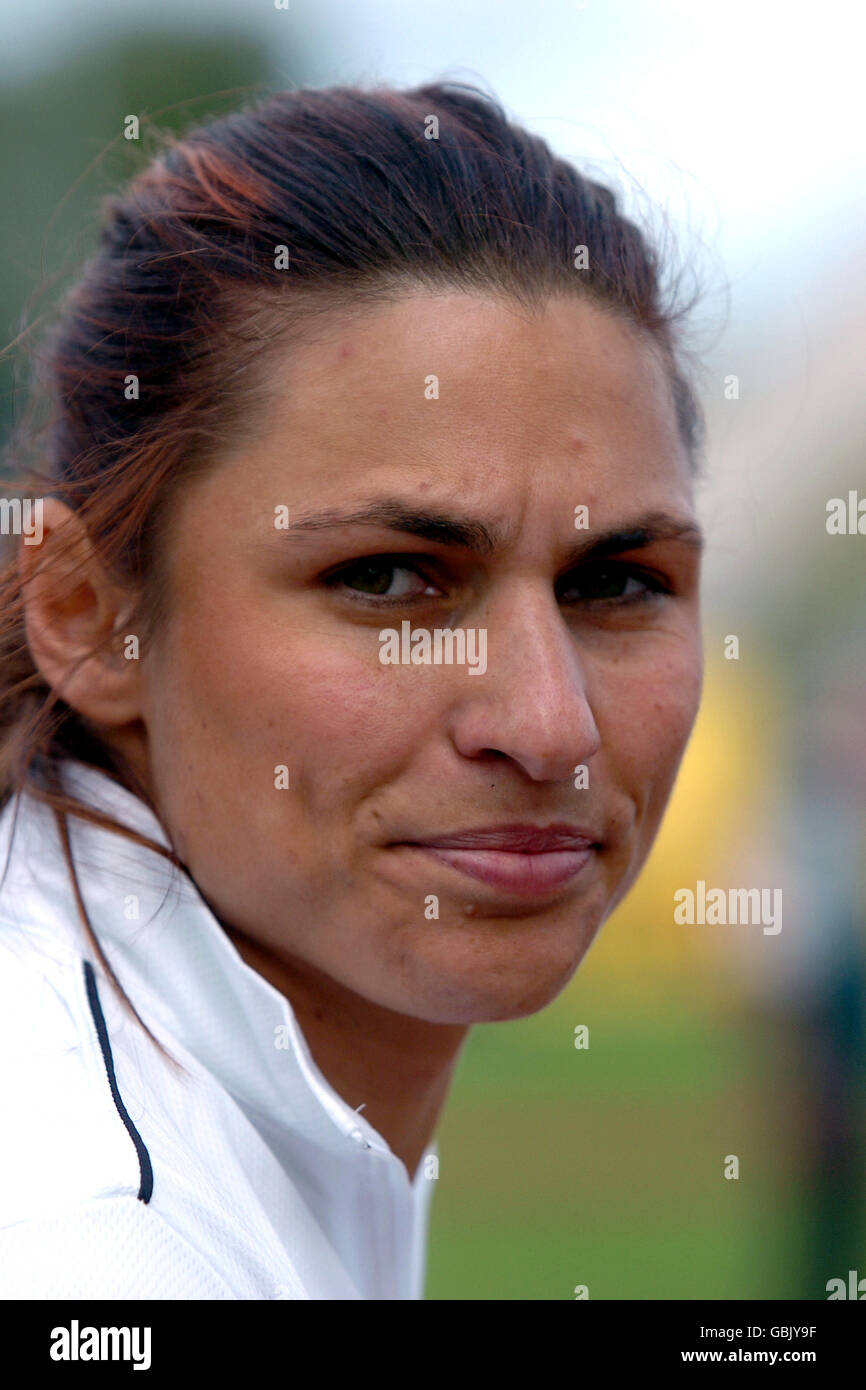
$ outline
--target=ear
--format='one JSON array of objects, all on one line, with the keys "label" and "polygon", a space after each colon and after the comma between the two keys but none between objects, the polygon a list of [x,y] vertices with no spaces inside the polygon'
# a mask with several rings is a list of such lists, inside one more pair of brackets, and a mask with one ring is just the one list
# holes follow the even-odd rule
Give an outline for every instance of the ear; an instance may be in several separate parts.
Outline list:
[{"label": "ear", "polygon": [[57,498],[42,498],[42,540],[35,545],[20,543],[19,566],[28,644],[34,661],[46,682],[73,708],[95,723],[118,726],[140,718],[138,644],[124,640],[130,635],[124,625],[132,609],[133,591],[119,586],[104,568],[78,515]]}]

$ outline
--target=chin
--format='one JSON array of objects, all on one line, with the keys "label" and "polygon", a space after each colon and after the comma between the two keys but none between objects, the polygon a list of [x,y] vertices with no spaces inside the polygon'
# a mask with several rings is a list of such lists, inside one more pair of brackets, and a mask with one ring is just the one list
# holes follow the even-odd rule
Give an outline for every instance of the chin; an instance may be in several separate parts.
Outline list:
[{"label": "chin", "polygon": [[510,973],[488,970],[482,978],[455,977],[453,973],[432,983],[429,975],[421,994],[403,1011],[436,1023],[469,1025],[516,1020],[530,1016],[547,1007],[571,981],[586,953],[586,947],[576,955],[572,953],[564,966],[562,961],[539,963],[537,969]]}]

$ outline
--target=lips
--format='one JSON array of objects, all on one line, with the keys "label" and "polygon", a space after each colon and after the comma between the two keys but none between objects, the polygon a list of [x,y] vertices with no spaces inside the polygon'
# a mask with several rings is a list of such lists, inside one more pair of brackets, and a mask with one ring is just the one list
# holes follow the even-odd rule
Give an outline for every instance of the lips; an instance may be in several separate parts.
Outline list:
[{"label": "lips", "polygon": [[545,827],[523,824],[514,824],[476,829],[409,842],[429,848],[456,849],[487,849],[506,852],[532,854],[585,849],[597,842],[592,832],[561,823]]},{"label": "lips", "polygon": [[548,894],[564,886],[586,866],[598,844],[598,839],[591,831],[563,824],[540,827],[522,823],[470,830],[404,843],[473,878],[508,893],[523,897],[531,897]]}]

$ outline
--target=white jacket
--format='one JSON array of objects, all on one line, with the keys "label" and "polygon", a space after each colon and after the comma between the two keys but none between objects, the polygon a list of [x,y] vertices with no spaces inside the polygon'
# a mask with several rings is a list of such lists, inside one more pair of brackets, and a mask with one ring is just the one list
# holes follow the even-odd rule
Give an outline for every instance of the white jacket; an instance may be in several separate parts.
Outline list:
[{"label": "white jacket", "polygon": [[[177,1076],[118,1000],[83,932],[52,811],[28,796],[21,797],[13,836],[14,798],[0,821],[0,1299],[421,1299],[435,1145],[411,1182],[405,1166],[365,1118],[342,1099],[316,1067],[288,1000],[244,962],[186,874],[157,853],[72,816],[67,818],[74,858],[90,922],[111,965],[143,1019],[188,1073]],[[166,834],[145,804],[98,771],[67,761],[63,770],[68,789],[166,846]]]}]

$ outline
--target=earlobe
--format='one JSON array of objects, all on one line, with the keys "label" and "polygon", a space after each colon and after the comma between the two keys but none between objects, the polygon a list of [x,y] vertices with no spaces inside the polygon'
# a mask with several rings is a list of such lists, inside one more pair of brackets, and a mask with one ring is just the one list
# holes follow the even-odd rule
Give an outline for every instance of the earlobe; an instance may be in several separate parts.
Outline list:
[{"label": "earlobe", "polygon": [[118,726],[139,717],[138,639],[123,629],[131,608],[131,596],[107,572],[76,513],[56,498],[43,498],[42,539],[39,544],[19,547],[19,567],[27,641],[34,662],[48,685],[68,704],[95,723]]}]

